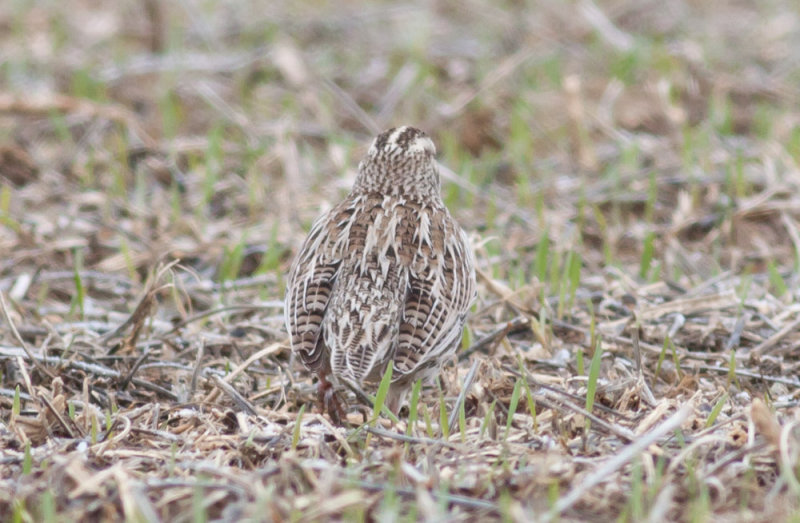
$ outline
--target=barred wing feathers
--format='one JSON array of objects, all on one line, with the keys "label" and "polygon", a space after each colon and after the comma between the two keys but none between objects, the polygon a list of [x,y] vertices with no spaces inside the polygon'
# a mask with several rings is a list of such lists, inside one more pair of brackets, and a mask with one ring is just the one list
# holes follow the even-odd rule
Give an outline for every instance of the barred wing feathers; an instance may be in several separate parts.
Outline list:
[{"label": "barred wing feathers", "polygon": [[322,325],[337,278],[341,257],[330,245],[329,238],[333,211],[317,219],[294,261],[287,281],[285,305],[285,323],[291,339],[291,347],[300,357],[305,366],[313,371],[318,371],[328,366],[328,354],[322,338]]},{"label": "barred wing feathers", "polygon": [[473,261],[467,238],[443,206],[429,207],[403,199],[365,194],[344,202],[315,223],[292,268],[287,286],[286,324],[292,338],[292,347],[310,370],[332,370],[332,375],[355,384],[379,380],[389,361],[394,360],[394,381],[407,381],[416,377],[417,372],[438,364],[460,339],[468,308],[475,295]]},{"label": "barred wing feathers", "polygon": [[398,262],[397,253],[401,241],[396,235],[402,223],[401,203],[394,198],[371,194],[354,196],[349,207],[353,210],[346,231],[346,235],[335,240],[345,252],[328,313],[323,323],[325,341],[331,352],[331,364],[333,375],[355,384],[379,380],[388,361],[393,357],[398,333],[402,302],[409,272]]},{"label": "barred wing feathers", "polygon": [[429,215],[423,210],[420,214],[420,225],[412,234],[415,250],[410,267],[407,293],[400,325],[397,351],[394,358],[394,376],[413,379],[418,371],[440,364],[446,355],[455,349],[461,337],[467,311],[475,296],[474,262],[467,237],[445,209],[441,208]]}]

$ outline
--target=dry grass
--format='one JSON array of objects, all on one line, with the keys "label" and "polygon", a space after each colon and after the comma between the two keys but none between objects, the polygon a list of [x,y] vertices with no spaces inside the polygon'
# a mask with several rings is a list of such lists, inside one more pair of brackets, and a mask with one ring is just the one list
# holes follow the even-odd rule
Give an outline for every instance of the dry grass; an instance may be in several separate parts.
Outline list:
[{"label": "dry grass", "polygon": [[[118,520],[146,521],[382,519],[641,520],[797,520],[800,509],[800,232],[800,17],[792,1],[732,2],[545,0],[528,9],[475,1],[389,4],[179,1],[5,2],[0,7],[0,512],[11,521]],[[446,202],[472,236],[480,269],[480,291],[460,356],[397,423],[353,409],[349,428],[336,428],[317,411],[313,383],[288,351],[282,323],[283,274],[312,219],[347,191],[366,141],[378,129],[406,122],[427,129],[440,147]]]}]

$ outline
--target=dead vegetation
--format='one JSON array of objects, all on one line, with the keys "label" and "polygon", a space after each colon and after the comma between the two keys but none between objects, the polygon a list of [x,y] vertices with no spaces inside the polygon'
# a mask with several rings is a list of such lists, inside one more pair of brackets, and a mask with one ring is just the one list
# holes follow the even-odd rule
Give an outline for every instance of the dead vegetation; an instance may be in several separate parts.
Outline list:
[{"label": "dead vegetation", "polygon": [[[544,1],[528,8],[471,1],[398,4],[239,2],[6,3],[0,6],[0,512],[11,521],[425,519],[775,521],[795,519],[800,509],[800,277],[800,110],[800,16],[791,2]],[[378,129],[407,122],[429,131],[439,146],[446,202],[472,236],[480,268],[479,295],[459,357],[397,423],[353,410],[350,428],[337,428],[318,413],[312,381],[288,353],[282,317],[283,276],[311,220],[349,187],[366,140]]]}]

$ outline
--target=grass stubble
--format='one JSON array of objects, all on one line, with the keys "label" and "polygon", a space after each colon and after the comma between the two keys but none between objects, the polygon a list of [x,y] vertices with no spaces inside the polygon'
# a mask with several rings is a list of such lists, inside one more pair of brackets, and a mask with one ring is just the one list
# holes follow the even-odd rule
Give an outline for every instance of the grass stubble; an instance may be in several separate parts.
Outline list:
[{"label": "grass stubble", "polygon": [[[800,383],[798,283],[800,199],[800,18],[791,2],[540,2],[527,8],[481,3],[346,4],[221,2],[163,4],[134,0],[107,4],[7,2],[0,7],[0,406],[0,514],[12,521],[109,520],[146,521],[384,519],[624,520],[797,520],[800,507]],[[431,133],[440,149],[444,200],[471,235],[479,266],[479,298],[467,325],[463,349],[432,386],[414,386],[407,413],[393,421],[380,403],[351,415],[351,428],[335,427],[318,412],[312,380],[290,356],[282,323],[283,274],[312,219],[348,189],[368,136],[392,124],[413,124]]]}]

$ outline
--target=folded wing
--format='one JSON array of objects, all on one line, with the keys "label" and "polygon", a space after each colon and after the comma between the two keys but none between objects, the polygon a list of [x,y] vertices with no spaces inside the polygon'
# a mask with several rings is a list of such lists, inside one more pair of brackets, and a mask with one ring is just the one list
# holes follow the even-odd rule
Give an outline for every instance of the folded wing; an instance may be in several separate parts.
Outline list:
[{"label": "folded wing", "polygon": [[331,222],[327,214],[317,220],[301,248],[290,271],[286,289],[285,310],[285,323],[291,338],[292,350],[298,354],[307,368],[316,371],[327,365],[327,351],[321,334],[323,321],[337,276],[341,260],[330,245],[330,232],[326,226]]},{"label": "folded wing", "polygon": [[[417,238],[418,245],[411,266],[406,297],[400,322],[398,345],[394,360],[394,376],[398,380],[415,375],[420,371],[442,361],[443,357],[456,348],[461,336],[468,309],[475,296],[474,263],[468,240],[463,232],[449,215],[445,214],[441,223],[431,223],[428,238]],[[430,248],[425,247],[426,240],[430,242]],[[426,233],[425,228],[417,234]]]}]

